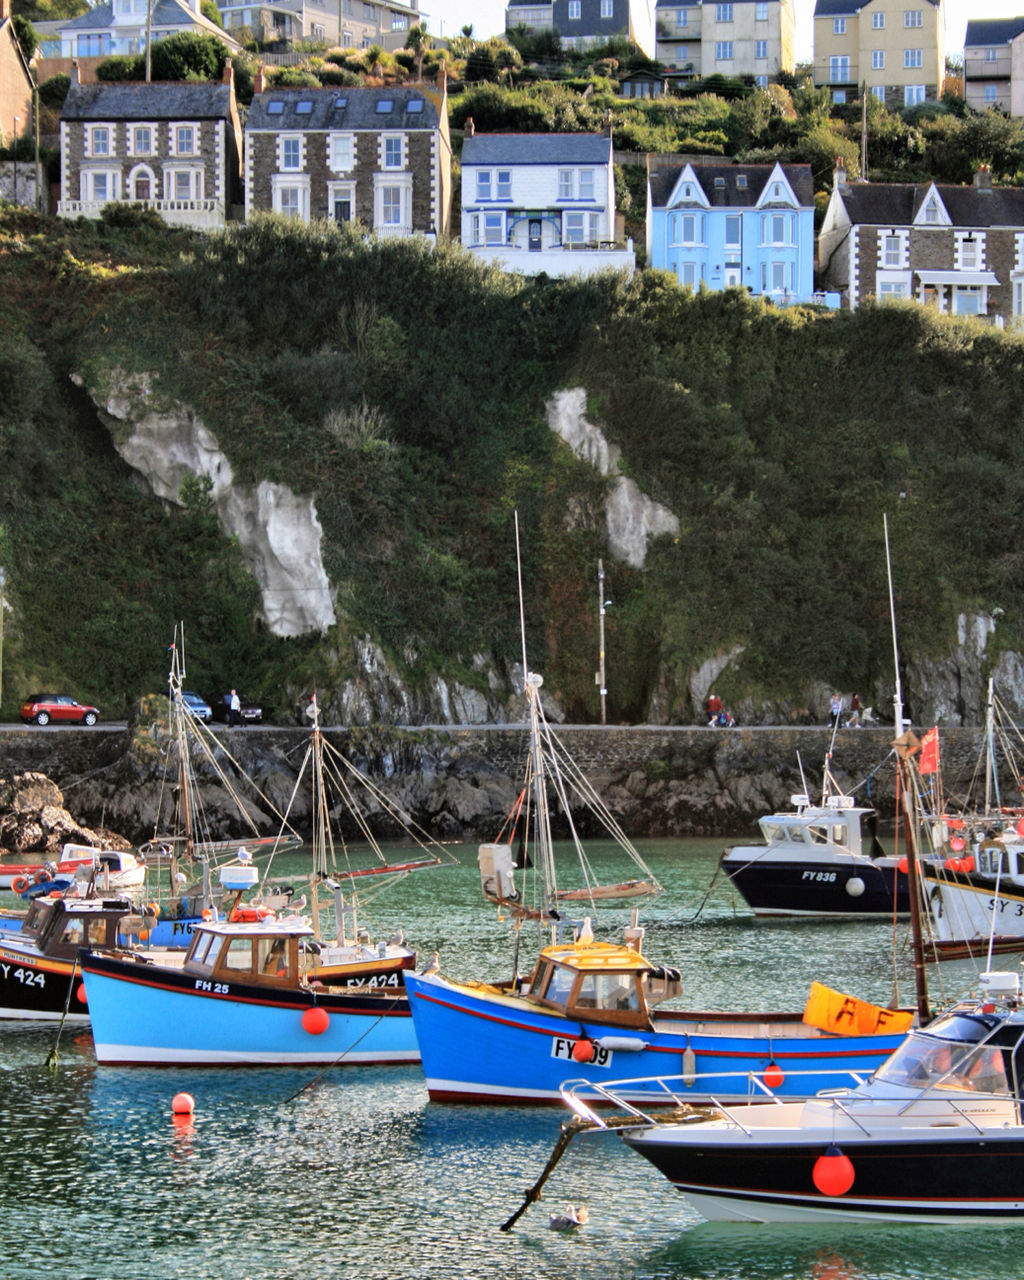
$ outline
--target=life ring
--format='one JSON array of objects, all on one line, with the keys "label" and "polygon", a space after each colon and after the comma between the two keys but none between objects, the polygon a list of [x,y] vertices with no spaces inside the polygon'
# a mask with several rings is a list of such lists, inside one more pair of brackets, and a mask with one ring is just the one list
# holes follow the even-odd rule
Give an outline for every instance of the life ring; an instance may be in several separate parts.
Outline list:
[{"label": "life ring", "polygon": [[231,912],[230,922],[258,922],[273,917],[273,912],[265,907],[237,907]]},{"label": "life ring", "polygon": [[37,885],[47,883],[52,880],[52,876],[50,872],[44,868],[34,875],[33,879],[33,883]]},{"label": "life ring", "polygon": [[11,886],[14,893],[19,894],[24,893],[30,886],[30,882],[27,876],[20,875],[13,878]]}]

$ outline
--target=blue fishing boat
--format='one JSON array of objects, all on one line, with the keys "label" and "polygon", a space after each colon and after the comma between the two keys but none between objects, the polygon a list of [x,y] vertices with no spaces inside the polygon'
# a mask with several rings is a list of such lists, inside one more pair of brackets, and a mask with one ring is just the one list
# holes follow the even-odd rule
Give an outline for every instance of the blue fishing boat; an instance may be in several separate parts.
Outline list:
[{"label": "blue fishing boat", "polygon": [[[692,1097],[703,1096],[697,1077],[714,1075],[716,1096],[747,1102],[765,1085],[786,1096],[806,1095],[821,1088],[848,1086],[880,1065],[903,1040],[914,1019],[913,1011],[884,1009],[819,987],[803,1011],[788,1013],[655,1010],[682,993],[681,973],[642,955],[643,930],[635,912],[621,942],[596,941],[589,916],[573,921],[566,912],[583,895],[559,890],[556,880],[546,772],[555,769],[551,792],[564,801],[570,793],[567,776],[577,781],[572,794],[589,798],[592,813],[609,818],[593,788],[581,785],[579,772],[567,771],[567,752],[555,740],[540,702],[541,677],[531,673],[526,680],[531,735],[532,845],[523,840],[517,848],[514,827],[506,841],[481,846],[479,858],[484,896],[516,923],[513,975],[505,982],[456,981],[436,973],[408,974],[405,981],[431,1099],[439,1101],[486,1103],[556,1103],[560,1084],[571,1074],[600,1083],[621,1075],[661,1077],[670,1061],[691,1081]],[[552,932],[528,978],[517,974],[520,930],[527,919]],[[593,911],[613,893],[651,893],[651,878],[605,888],[591,884],[586,892]],[[636,1097],[653,1106],[659,1087],[636,1083]],[[533,868],[541,882],[532,894],[516,876]],[[604,822],[613,836],[622,836],[615,824]]]},{"label": "blue fishing boat", "polygon": [[257,921],[214,921],[197,923],[183,966],[160,965],[142,954],[125,958],[88,950],[80,951],[78,964],[83,975],[97,1061],[104,1064],[237,1066],[268,1065],[391,1064],[417,1062],[419,1055],[407,999],[401,991],[345,987],[306,978],[305,950],[315,941],[312,926],[297,917],[270,917]]}]

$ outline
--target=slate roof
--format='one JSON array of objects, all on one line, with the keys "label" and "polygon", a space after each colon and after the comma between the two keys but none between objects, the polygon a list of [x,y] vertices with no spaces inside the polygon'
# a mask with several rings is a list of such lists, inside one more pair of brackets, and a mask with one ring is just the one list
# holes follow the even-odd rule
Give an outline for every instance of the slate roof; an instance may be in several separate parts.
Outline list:
[{"label": "slate roof", "polygon": [[[776,166],[770,164],[692,163],[693,170],[712,208],[733,208],[754,207]],[[653,208],[664,208],[686,164],[677,162],[658,165],[652,160],[649,178]],[[807,164],[783,164],[781,168],[801,207],[814,206],[814,193],[811,166]],[[739,176],[746,176],[746,186],[740,186],[737,182]],[[724,186],[716,186],[715,178],[724,179]]]},{"label": "slate roof", "polygon": [[[816,0],[814,11],[814,17],[840,16],[857,14],[864,8],[868,7],[872,0]],[[940,0],[926,0],[938,9]]]},{"label": "slate roof", "polygon": [[[312,131],[342,130],[346,131],[417,130],[437,128],[439,121],[436,97],[422,87],[386,87],[363,88],[337,87],[328,89],[286,89],[270,88],[254,96],[246,119],[245,132],[293,130]],[[392,103],[390,111],[378,111],[378,105]],[[417,102],[421,104],[419,110],[408,108]],[[280,104],[280,110],[272,110],[272,104]],[[299,111],[300,102],[306,109]]]},{"label": "slate roof", "polygon": [[[193,12],[183,0],[155,0],[151,17],[154,28],[162,28],[178,26],[184,28],[196,27],[207,33],[215,36],[235,49],[240,47],[235,39],[200,13]],[[60,23],[60,32],[84,32],[103,31],[118,26],[123,28],[134,24],[122,21],[116,24],[112,0],[104,0],[76,18]]]},{"label": "slate roof", "polygon": [[124,119],[130,120],[231,118],[232,93],[229,85],[222,83],[162,82],[109,82],[105,83],[71,85],[61,113],[62,120],[104,121]]},{"label": "slate roof", "polygon": [[542,134],[493,133],[475,135],[464,139],[461,161],[463,166],[475,164],[534,165],[579,164],[607,165],[612,159],[611,138],[605,134],[568,133],[562,134]]},{"label": "slate roof", "polygon": [[[929,183],[913,184],[851,183],[841,192],[844,206],[852,222],[860,225],[907,226],[912,223],[931,187]],[[1024,188],[995,187],[985,192],[971,185],[936,185],[936,189],[955,226],[986,227],[1024,226]]]},{"label": "slate roof", "polygon": [[968,20],[964,42],[965,48],[976,46],[989,47],[1008,43],[1024,31],[1024,17],[969,20]]}]

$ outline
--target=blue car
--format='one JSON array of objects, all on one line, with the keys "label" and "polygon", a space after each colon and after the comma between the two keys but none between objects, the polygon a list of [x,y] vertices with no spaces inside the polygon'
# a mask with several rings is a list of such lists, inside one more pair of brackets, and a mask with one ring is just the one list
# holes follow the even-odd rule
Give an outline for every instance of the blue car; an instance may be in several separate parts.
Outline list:
[{"label": "blue car", "polygon": [[193,691],[183,690],[181,696],[186,707],[195,718],[208,724],[212,719],[212,709],[206,701]]}]

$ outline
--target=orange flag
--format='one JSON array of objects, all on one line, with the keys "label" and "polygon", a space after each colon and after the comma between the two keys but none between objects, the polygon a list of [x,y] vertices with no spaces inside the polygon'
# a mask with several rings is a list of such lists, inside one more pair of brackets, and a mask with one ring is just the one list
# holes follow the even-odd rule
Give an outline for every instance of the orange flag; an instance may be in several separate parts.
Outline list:
[{"label": "orange flag", "polygon": [[939,742],[937,726],[924,733],[922,740],[918,766],[920,774],[935,773],[939,768]]}]

